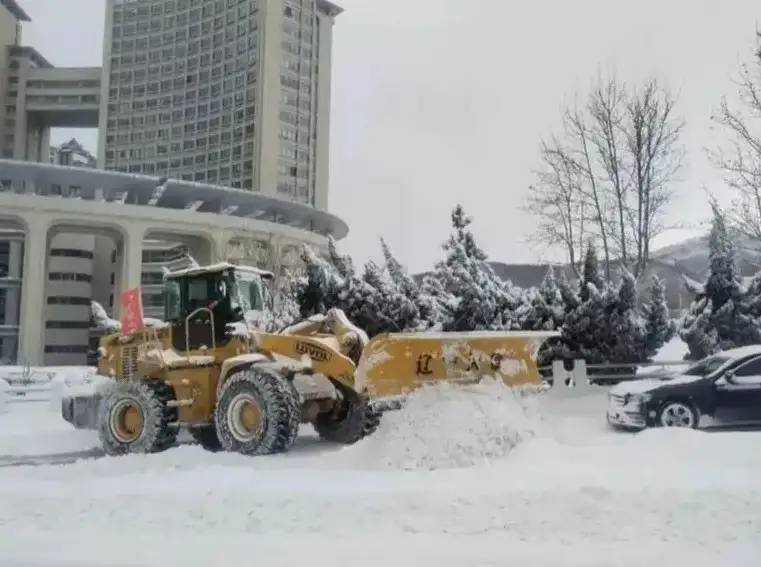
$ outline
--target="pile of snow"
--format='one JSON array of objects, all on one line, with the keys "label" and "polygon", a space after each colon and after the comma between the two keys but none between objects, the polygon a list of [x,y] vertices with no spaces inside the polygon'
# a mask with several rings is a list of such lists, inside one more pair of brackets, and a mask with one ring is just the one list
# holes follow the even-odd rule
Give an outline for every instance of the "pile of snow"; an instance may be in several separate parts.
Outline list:
[{"label": "pile of snow", "polygon": [[408,470],[425,470],[459,468],[489,463],[493,459],[504,457],[519,443],[534,436],[538,430],[539,422],[533,401],[533,397],[507,387],[499,380],[486,380],[476,384],[463,386],[447,383],[422,388],[410,396],[401,410],[384,413],[378,432],[345,451],[345,455],[358,465],[363,466]]}]

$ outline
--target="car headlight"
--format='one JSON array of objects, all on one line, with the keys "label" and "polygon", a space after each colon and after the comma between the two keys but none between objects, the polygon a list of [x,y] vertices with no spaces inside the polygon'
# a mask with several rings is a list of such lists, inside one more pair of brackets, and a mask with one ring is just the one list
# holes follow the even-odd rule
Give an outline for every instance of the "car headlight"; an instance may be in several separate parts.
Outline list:
[{"label": "car headlight", "polygon": [[625,405],[636,404],[640,405],[649,402],[653,397],[648,393],[633,393],[631,394],[627,394],[625,398]]}]

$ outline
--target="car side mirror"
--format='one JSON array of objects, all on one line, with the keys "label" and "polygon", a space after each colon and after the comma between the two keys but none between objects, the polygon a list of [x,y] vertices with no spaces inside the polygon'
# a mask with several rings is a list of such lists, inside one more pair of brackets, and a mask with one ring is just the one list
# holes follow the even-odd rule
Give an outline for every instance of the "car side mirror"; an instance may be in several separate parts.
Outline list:
[{"label": "car side mirror", "polygon": [[725,380],[729,383],[732,384],[736,384],[735,376],[735,372],[731,370],[728,370],[724,375]]}]

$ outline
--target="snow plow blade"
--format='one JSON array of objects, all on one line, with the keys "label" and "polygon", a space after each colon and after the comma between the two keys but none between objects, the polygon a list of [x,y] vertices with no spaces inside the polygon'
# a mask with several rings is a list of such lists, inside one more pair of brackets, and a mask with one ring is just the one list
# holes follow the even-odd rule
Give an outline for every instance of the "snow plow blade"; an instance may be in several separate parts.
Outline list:
[{"label": "snow plow blade", "polygon": [[373,338],[364,349],[357,370],[355,384],[356,389],[365,392],[372,401],[391,400],[402,397],[423,386],[442,382],[473,383],[487,377],[502,379],[507,386],[541,385],[541,380],[536,361],[538,350],[546,340],[560,335],[556,332],[496,332],[384,334]]},{"label": "snow plow blade", "polygon": [[78,429],[97,429],[97,421],[100,398],[96,393],[92,395],[87,395],[64,397],[61,403],[62,417]]}]

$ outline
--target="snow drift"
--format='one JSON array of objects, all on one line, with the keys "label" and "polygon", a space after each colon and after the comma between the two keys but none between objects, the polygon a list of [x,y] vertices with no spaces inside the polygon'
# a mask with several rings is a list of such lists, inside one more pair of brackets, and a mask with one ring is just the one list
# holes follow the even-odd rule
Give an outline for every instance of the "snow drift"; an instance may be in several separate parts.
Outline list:
[{"label": "snow drift", "polygon": [[411,395],[402,409],[385,413],[377,432],[356,445],[345,450],[345,455],[357,465],[363,466],[409,470],[424,469],[428,470],[466,467],[487,463],[491,460],[505,456],[519,443],[534,436],[540,427],[532,396],[517,390],[510,389],[498,380],[486,380],[477,384],[464,386],[445,383],[422,388]]}]

